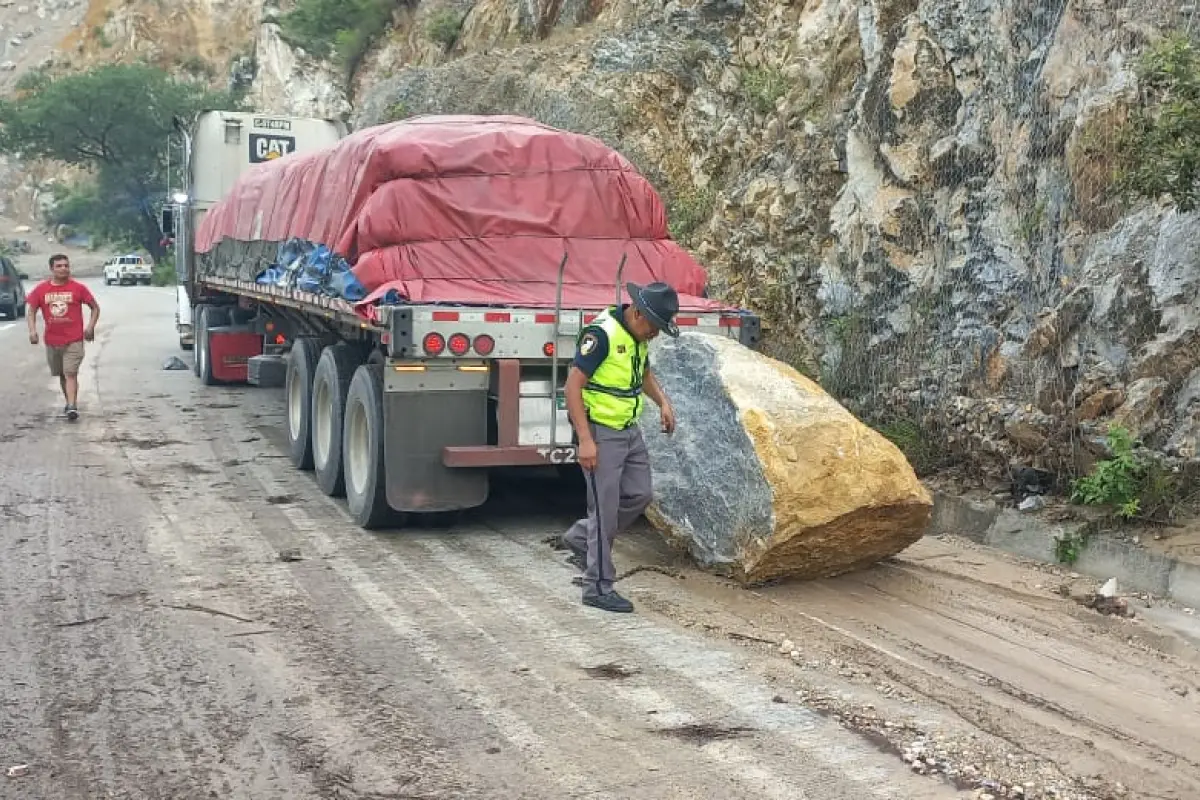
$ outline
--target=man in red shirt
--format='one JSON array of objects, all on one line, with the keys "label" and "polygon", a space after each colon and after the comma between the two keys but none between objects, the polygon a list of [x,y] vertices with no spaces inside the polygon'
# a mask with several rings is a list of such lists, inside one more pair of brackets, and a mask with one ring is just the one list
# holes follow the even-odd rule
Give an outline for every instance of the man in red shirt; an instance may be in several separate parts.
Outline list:
[{"label": "man in red shirt", "polygon": [[[59,377],[65,401],[64,414],[71,420],[77,419],[78,375],[84,355],[84,340],[93,341],[100,311],[98,303],[87,286],[72,279],[69,260],[66,255],[56,254],[49,258],[51,278],[42,282],[27,295],[26,302],[29,309],[27,316],[30,343],[36,346],[39,342],[36,321],[37,311],[41,311],[44,320],[46,353],[51,375]],[[85,329],[82,309],[85,304],[91,309],[89,321]]]}]

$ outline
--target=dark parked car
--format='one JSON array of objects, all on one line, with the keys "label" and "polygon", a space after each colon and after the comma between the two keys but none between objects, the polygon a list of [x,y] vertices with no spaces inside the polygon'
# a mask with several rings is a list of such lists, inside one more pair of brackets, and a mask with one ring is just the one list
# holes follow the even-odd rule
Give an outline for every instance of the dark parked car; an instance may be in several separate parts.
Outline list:
[{"label": "dark parked car", "polygon": [[26,311],[25,301],[26,295],[23,281],[29,277],[17,269],[10,259],[0,256],[0,315],[9,319],[16,319],[25,315]]}]

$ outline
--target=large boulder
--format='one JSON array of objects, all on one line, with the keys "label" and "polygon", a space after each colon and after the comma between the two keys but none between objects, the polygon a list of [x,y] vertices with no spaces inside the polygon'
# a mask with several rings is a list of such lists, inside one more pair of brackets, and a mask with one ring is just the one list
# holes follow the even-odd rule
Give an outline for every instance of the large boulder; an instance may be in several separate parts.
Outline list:
[{"label": "large boulder", "polygon": [[662,434],[657,406],[649,402],[641,421],[653,468],[654,500],[647,512],[648,519],[674,544],[684,547],[699,564],[749,585],[786,577],[817,578],[853,571],[901,551],[921,537],[932,513],[932,500],[898,447],[857,419],[816,384],[792,368],[722,337],[688,333],[674,340],[655,340],[650,365],[676,408],[677,427],[673,437]]}]

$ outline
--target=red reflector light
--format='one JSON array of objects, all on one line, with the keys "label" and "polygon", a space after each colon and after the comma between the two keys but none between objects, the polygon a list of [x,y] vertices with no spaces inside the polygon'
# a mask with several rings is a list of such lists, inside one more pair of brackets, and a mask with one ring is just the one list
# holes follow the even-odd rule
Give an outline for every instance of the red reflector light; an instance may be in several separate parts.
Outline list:
[{"label": "red reflector light", "polygon": [[434,356],[439,355],[445,350],[446,343],[444,338],[440,333],[432,332],[425,335],[422,342],[423,348],[427,355]]},{"label": "red reflector light", "polygon": [[286,338],[281,334],[277,334],[275,337],[275,344],[280,345],[284,344],[286,342]]},{"label": "red reflector light", "polygon": [[432,312],[432,321],[443,322],[455,322],[459,320],[459,316],[458,312],[442,311],[436,311]]},{"label": "red reflector light", "polygon": [[586,324],[589,324],[595,320],[598,316],[598,314],[588,314],[584,316],[584,320]]},{"label": "red reflector light", "polygon": [[675,322],[677,326],[697,326],[699,321],[697,317],[676,317]]},{"label": "red reflector light", "polygon": [[741,319],[738,317],[722,317],[720,321],[720,326],[725,327],[741,327]]},{"label": "red reflector light", "polygon": [[477,353],[482,356],[488,356],[494,351],[495,343],[494,339],[488,335],[484,334],[476,337],[474,341],[474,348]]},{"label": "red reflector light", "polygon": [[555,346],[553,342],[548,342],[544,344],[542,349],[543,353],[546,357],[553,357],[555,354]]},{"label": "red reflector light", "polygon": [[459,333],[452,334],[448,341],[448,346],[451,353],[456,356],[461,356],[467,353],[470,347],[470,340],[465,334]]},{"label": "red reflector light", "polygon": [[511,321],[511,315],[506,312],[487,312],[484,316],[486,322],[495,323],[507,323]]},{"label": "red reflector light", "polygon": [[555,321],[555,314],[550,314],[540,313],[535,315],[535,320],[536,324],[553,324]]}]

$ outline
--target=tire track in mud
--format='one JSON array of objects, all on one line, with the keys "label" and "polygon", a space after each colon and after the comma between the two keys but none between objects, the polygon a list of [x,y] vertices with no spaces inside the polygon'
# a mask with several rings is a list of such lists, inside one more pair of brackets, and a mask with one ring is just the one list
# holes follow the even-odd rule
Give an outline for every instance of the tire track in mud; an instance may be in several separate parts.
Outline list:
[{"label": "tire track in mud", "polygon": [[[1069,762],[1076,769],[1062,768],[1062,775],[1109,775],[1114,757],[1136,776],[1122,775],[1124,785],[1146,787],[1147,796],[1188,798],[1200,779],[1194,772],[1188,779],[1161,775],[1162,763],[1174,763],[1182,755],[1092,718],[1085,712],[1073,710],[951,655],[921,643],[909,629],[908,618],[897,606],[910,602],[943,621],[929,641],[957,643],[954,651],[1004,659],[1014,651],[1028,654],[1018,672],[1022,680],[1038,674],[1038,649],[1051,640],[1049,631],[1038,631],[1037,613],[1031,613],[1031,633],[1040,634],[1021,647],[993,647],[980,651],[968,640],[957,640],[944,629],[957,623],[956,614],[926,606],[906,595],[887,594],[887,602],[865,606],[859,598],[848,604],[845,589],[836,596],[840,606],[837,616],[868,632],[872,642],[822,620],[801,637],[818,634],[825,625],[847,639],[848,647],[840,656],[874,669],[982,730],[1008,743],[1014,752],[1041,759],[1048,753],[1056,753],[1058,765]],[[879,591],[868,583],[874,579],[864,574],[845,578],[844,583]],[[817,591],[818,596],[832,604],[834,589]],[[1096,655],[1080,645],[1077,656],[1082,659]],[[994,639],[995,632],[971,623],[970,630],[982,630]],[[1079,696],[1076,703],[1087,709],[1087,698]],[[1076,687],[1063,686],[1063,691],[1074,692]],[[1015,662],[1001,666],[1017,670]],[[947,605],[962,610],[953,601]],[[1113,670],[1122,667],[1113,660]],[[876,643],[888,643],[886,650]]]},{"label": "tire track in mud", "polygon": [[[1030,638],[1027,631],[1022,635],[1017,622],[992,615],[989,619],[983,616],[984,610],[970,603],[966,608],[956,603],[953,607],[965,613],[958,613],[922,602],[915,591],[897,593],[878,586],[867,577],[855,579],[855,583],[871,589],[887,599],[885,607],[894,609],[903,604],[911,605],[945,621],[948,627],[959,626],[990,636],[1016,649],[1029,650],[1031,643],[1034,650],[1029,661],[1031,667],[1040,659],[1052,661],[1071,671],[1086,674],[1091,680],[1104,682],[1108,679],[1097,670],[1109,671],[1120,668],[1115,659],[1107,658],[1095,669],[1082,668],[1085,650],[1076,644],[1075,637],[1061,628],[1048,625],[1040,632],[1046,639],[1057,633],[1055,648],[1068,652],[1075,650],[1075,658],[1061,657]],[[1142,748],[1153,754],[1156,761],[1166,758],[1181,761],[1200,771],[1200,762],[1159,743],[1152,742],[1099,719],[1082,708],[1073,710],[1064,703],[1025,689],[1008,680],[972,665],[948,653],[938,652],[911,640],[904,640],[907,648],[913,653],[942,666],[975,684],[989,686],[1029,707],[1048,712],[1094,733],[1106,735],[1116,741]],[[1072,694],[1077,688],[1064,682],[1053,685],[1057,676],[1043,672],[1038,676],[1063,694]],[[977,615],[981,618],[977,624],[964,615]],[[991,622],[990,628],[983,625],[984,618]],[[880,632],[886,632],[888,626],[883,626]],[[1142,682],[1149,688],[1149,682]]]}]

